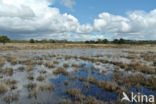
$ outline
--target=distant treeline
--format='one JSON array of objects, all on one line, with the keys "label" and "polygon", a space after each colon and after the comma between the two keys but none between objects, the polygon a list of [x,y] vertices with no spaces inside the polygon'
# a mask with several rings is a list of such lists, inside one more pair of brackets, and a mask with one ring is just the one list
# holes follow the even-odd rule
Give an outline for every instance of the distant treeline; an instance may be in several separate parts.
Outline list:
[{"label": "distant treeline", "polygon": [[53,39],[47,40],[37,40],[31,39],[30,38],[29,43],[78,43],[93,44],[156,44],[156,40],[128,40],[124,39],[120,38],[122,39],[115,39],[112,41],[110,41],[106,39],[100,40],[102,39],[95,40],[81,41],[74,41],[60,40],[51,40]]},{"label": "distant treeline", "polygon": [[94,40],[80,41],[76,41],[60,40],[55,40],[51,39],[47,40],[48,39],[38,40],[33,39],[27,40],[12,40],[10,39],[6,36],[0,35],[0,43],[4,43],[3,44],[10,42],[11,43],[77,43],[82,44],[80,43],[91,44],[156,44],[156,40],[127,40],[122,38],[120,39],[115,39],[111,41],[107,40],[108,39],[104,39],[102,40],[103,39]]},{"label": "distant treeline", "polygon": [[90,44],[91,44],[95,43],[93,44],[156,44],[156,40],[128,40],[124,39],[120,38],[122,39],[115,39],[112,41],[106,40],[108,39],[102,39],[104,40],[99,39],[95,41],[94,40],[86,41],[84,42]]}]

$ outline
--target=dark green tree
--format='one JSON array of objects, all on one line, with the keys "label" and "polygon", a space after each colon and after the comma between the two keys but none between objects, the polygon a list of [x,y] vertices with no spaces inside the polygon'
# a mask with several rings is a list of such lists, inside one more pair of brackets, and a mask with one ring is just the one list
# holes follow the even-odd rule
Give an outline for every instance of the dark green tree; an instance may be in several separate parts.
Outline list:
[{"label": "dark green tree", "polygon": [[125,44],[126,42],[126,40],[122,38],[121,38],[118,43],[121,44]]},{"label": "dark green tree", "polygon": [[102,43],[102,41],[103,40],[99,39],[98,38],[97,43]]},{"label": "dark green tree", "polygon": [[119,42],[119,40],[118,39],[114,39],[112,42],[116,44],[120,43]]},{"label": "dark green tree", "polygon": [[29,42],[31,43],[35,43],[35,40],[34,39],[30,39]]},{"label": "dark green tree", "polygon": [[106,39],[104,39],[103,38],[102,43],[107,44],[110,42]]},{"label": "dark green tree", "polygon": [[3,43],[4,44],[10,41],[10,39],[6,36],[0,36],[0,43]]}]

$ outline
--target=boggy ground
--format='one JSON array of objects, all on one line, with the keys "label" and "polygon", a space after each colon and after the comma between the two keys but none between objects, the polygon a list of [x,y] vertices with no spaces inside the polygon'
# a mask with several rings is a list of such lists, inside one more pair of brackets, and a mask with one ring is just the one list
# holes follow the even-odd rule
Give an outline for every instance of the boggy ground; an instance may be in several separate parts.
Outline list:
[{"label": "boggy ground", "polygon": [[45,49],[83,49],[98,48],[114,48],[129,49],[139,49],[152,50],[156,50],[156,45],[154,44],[148,44],[138,45],[122,44],[92,44],[74,43],[75,44],[69,43],[32,43],[34,44],[30,43],[8,43],[4,45],[1,42],[0,44],[0,50],[30,50]]},{"label": "boggy ground", "polygon": [[19,50],[4,50],[0,52],[0,104],[111,104],[118,104],[123,103],[127,104],[129,102],[121,102],[121,98],[123,97],[122,92],[126,92],[128,95],[132,90],[135,94],[138,92],[144,94],[151,95],[151,94],[156,96],[156,54],[155,50],[151,49],[128,49],[124,48],[120,49],[116,48],[106,48],[102,49],[98,48],[94,49],[90,48],[86,49],[53,49],[31,50],[31,48],[23,50]]}]

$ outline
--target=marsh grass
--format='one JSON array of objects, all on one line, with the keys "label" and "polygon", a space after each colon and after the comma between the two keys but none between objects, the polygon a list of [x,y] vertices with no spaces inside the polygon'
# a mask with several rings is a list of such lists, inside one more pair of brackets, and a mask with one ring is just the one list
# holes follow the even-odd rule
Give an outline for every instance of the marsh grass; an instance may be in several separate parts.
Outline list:
[{"label": "marsh grass", "polygon": [[45,49],[76,49],[74,48],[79,49],[90,49],[95,48],[93,49],[98,48],[110,48],[125,49],[125,48],[128,49],[126,48],[131,49],[148,49],[155,50],[155,48],[156,50],[155,45],[131,45],[125,44],[121,45],[117,44],[106,44],[108,45],[104,44],[71,44],[59,43],[61,44],[55,43],[54,44],[48,43],[43,43],[45,44],[41,43],[34,44],[28,43],[9,43],[5,45],[0,44],[0,50],[30,50]]},{"label": "marsh grass", "polygon": [[17,69],[20,71],[24,71],[25,69],[26,68],[22,66]]},{"label": "marsh grass", "polygon": [[60,74],[67,76],[69,75],[69,72],[64,69],[65,68],[59,67],[57,69],[53,71],[53,74],[57,75]]},{"label": "marsh grass", "polygon": [[[89,96],[84,99],[82,100],[84,101],[73,101],[69,99],[64,99],[62,103],[60,104],[109,104],[107,103],[106,103],[95,98],[96,97]],[[113,104],[115,103],[110,103]]]},{"label": "marsh grass", "polygon": [[66,55],[64,56],[65,60],[68,60],[72,58],[72,56]]},{"label": "marsh grass", "polygon": [[129,88],[134,87],[138,88],[137,89],[141,87],[142,86],[146,87],[153,90],[156,90],[156,79],[152,77],[146,78],[141,74],[136,74],[134,75],[130,75],[126,77],[121,79],[122,78],[117,79],[117,81],[119,84],[123,84],[127,87]]},{"label": "marsh grass", "polygon": [[13,90],[17,89],[17,83],[19,83],[15,80],[7,79],[3,81],[8,87],[10,87],[11,90]]},{"label": "marsh grass", "polygon": [[31,90],[28,94],[28,98],[35,97],[33,98],[37,98],[37,96],[39,91],[38,87],[35,87],[35,88]]},{"label": "marsh grass", "polygon": [[96,54],[94,57],[100,58],[98,57],[103,57],[103,55],[101,54]]},{"label": "marsh grass", "polygon": [[155,66],[156,68],[156,60],[153,60],[153,66]]},{"label": "marsh grass", "polygon": [[10,84],[10,89],[13,90],[17,89],[17,85],[12,84],[11,86]]},{"label": "marsh grass", "polygon": [[24,86],[29,89],[27,90],[32,90],[37,87],[37,84],[35,83],[30,82],[31,83],[29,83],[26,85]]},{"label": "marsh grass", "polygon": [[37,80],[41,82],[45,80],[45,78],[44,77],[40,75],[40,76],[37,77]]},{"label": "marsh grass", "polygon": [[49,68],[55,68],[55,65],[48,61],[48,62],[45,63],[45,66]]},{"label": "marsh grass", "polygon": [[52,85],[40,85],[40,87],[39,87],[41,91],[51,91],[55,89],[55,86],[51,84]]},{"label": "marsh grass", "polygon": [[156,70],[150,66],[143,64],[145,63],[139,62],[134,62],[136,61],[129,63],[131,64],[128,64],[120,62],[115,62],[111,61],[110,63],[114,65],[118,66],[123,69],[127,71],[131,71],[140,72],[147,74],[156,74]]},{"label": "marsh grass", "polygon": [[12,64],[13,65],[19,64],[18,63],[19,61],[15,58],[17,57],[13,57],[13,56],[9,54],[6,58],[6,60]]},{"label": "marsh grass", "polygon": [[13,70],[12,68],[6,68],[5,71],[9,76],[12,76],[14,71]]},{"label": "marsh grass", "polygon": [[6,79],[3,81],[6,85],[17,84],[17,81],[15,80],[10,79]]},{"label": "marsh grass", "polygon": [[152,52],[146,52],[148,53],[141,54],[141,56],[144,60],[149,61],[151,61],[155,60],[156,54],[156,53]]},{"label": "marsh grass", "polygon": [[96,99],[95,97],[89,96],[88,96],[85,101],[85,104],[104,104],[104,102]]},{"label": "marsh grass", "polygon": [[129,64],[127,69],[125,70],[132,70],[140,72],[147,74],[156,74],[156,70],[150,66],[148,66],[140,62],[131,62],[133,63]]},{"label": "marsh grass", "polygon": [[83,80],[84,82],[84,78],[83,77],[79,77],[78,80],[82,82]]},{"label": "marsh grass", "polygon": [[69,85],[70,82],[67,80],[65,80],[64,83],[65,86]]},{"label": "marsh grass", "polygon": [[69,80],[76,80],[77,78],[78,77],[71,74],[69,74],[68,77]]},{"label": "marsh grass", "polygon": [[40,70],[39,73],[42,74],[46,74],[48,72],[45,70]]},{"label": "marsh grass", "polygon": [[82,100],[86,97],[81,93],[80,89],[76,88],[72,89],[70,89],[66,90],[66,94],[70,95],[70,96],[76,100],[80,101],[84,101]]},{"label": "marsh grass", "polygon": [[33,68],[31,64],[28,64],[26,68],[26,69],[28,72],[33,70]]},{"label": "marsh grass", "polygon": [[20,95],[20,94],[16,92],[17,93],[10,93],[4,96],[4,100],[7,104],[11,104],[13,101],[17,101],[19,99]]},{"label": "marsh grass", "polygon": [[120,90],[124,89],[119,86],[118,85],[116,82],[104,81],[98,80],[97,78],[90,76],[89,75],[86,79],[86,83],[88,83],[88,82],[97,86],[103,90],[105,90],[111,92],[122,92]]},{"label": "marsh grass", "polygon": [[31,74],[28,74],[27,78],[30,80],[34,80],[34,76],[33,73],[29,73]]},{"label": "marsh grass", "polygon": [[63,67],[68,68],[69,66],[69,64],[68,63],[64,63],[63,66]]},{"label": "marsh grass", "polygon": [[6,93],[8,89],[7,90],[7,86],[1,83],[0,84],[0,94],[2,94]]},{"label": "marsh grass", "polygon": [[5,64],[5,60],[1,57],[0,58],[0,67],[1,67]]},{"label": "marsh grass", "polygon": [[115,82],[103,81],[99,81],[97,84],[97,86],[104,90],[108,91],[113,92],[117,91],[119,87],[118,86]]},{"label": "marsh grass", "polygon": [[[67,78],[67,79],[60,81],[62,76],[59,76],[59,88],[63,88],[60,85],[64,84],[63,87],[68,88],[72,88],[74,89],[68,89],[64,92],[68,95],[62,98],[73,98],[69,100],[66,100],[64,104],[105,104],[105,103],[97,99],[102,95],[96,95],[96,97],[90,96],[89,97],[89,93],[86,97],[81,90],[81,88],[74,88],[73,87],[71,81],[77,84],[81,83],[84,84],[85,89],[88,90],[92,87],[92,83],[96,87],[105,92],[106,91],[113,94],[117,92],[117,95],[122,96],[122,91],[126,92],[132,88],[136,88],[137,90],[142,86],[154,92],[156,89],[156,81],[155,76],[156,72],[155,65],[156,67],[155,52],[140,53],[139,52],[140,56],[132,53],[127,56],[123,56],[121,52],[121,56],[114,55],[115,58],[128,58],[131,62],[129,63],[113,60],[113,56],[109,54],[103,55],[100,53],[98,53],[94,56],[88,57],[88,55],[81,56],[77,55],[73,56],[67,55],[57,53],[53,55],[54,53],[43,52],[39,52],[40,56],[34,55],[39,53],[35,51],[31,53],[31,54],[28,58],[24,51],[25,55],[21,56],[17,55],[16,56],[10,55],[2,57],[0,55],[0,78],[3,78],[0,86],[0,95],[4,98],[6,103],[12,103],[14,94],[13,93],[10,97],[9,93],[18,91],[20,87],[21,83],[11,79],[15,78],[17,78],[11,75],[16,74],[23,73],[27,73],[25,77],[27,78],[24,81],[28,82],[27,85],[23,85],[22,91],[26,89],[28,90],[28,97],[35,97],[36,104],[40,103],[37,98],[41,91],[46,91],[46,93],[52,93],[56,94],[55,89],[57,86],[46,84],[49,77],[50,76],[63,74],[62,75]],[[100,80],[99,78],[107,76],[106,71],[101,71],[100,69],[103,64],[107,64],[112,65],[114,70],[113,72],[111,81],[106,79]],[[4,64],[8,64],[4,62],[7,61],[15,68],[7,68],[3,69]],[[87,67],[90,62],[99,66],[97,68],[96,70],[96,66]],[[42,70],[36,70],[39,66],[47,67]],[[37,49],[38,47],[30,45],[31,47],[26,49]],[[120,102],[118,103],[111,101],[106,104],[120,104]],[[72,71],[71,73],[66,70],[67,68],[71,69],[75,71],[75,73]],[[50,67],[51,68],[55,69],[52,75],[52,69],[50,73],[49,71]],[[73,63],[68,63],[65,60],[71,61],[74,60]],[[82,77],[80,75],[84,73],[88,75]],[[127,71],[134,73],[132,76],[129,72],[127,75]],[[146,60],[147,61],[152,64],[146,64]],[[39,48],[47,49],[43,46]],[[21,65],[16,70],[16,66]],[[148,74],[148,77],[145,77],[144,75]],[[11,78],[5,81],[3,79],[8,79],[6,78]],[[139,72],[143,74],[135,74]],[[86,54],[87,50],[83,52]],[[81,64],[81,62],[85,63],[87,64]],[[112,60],[108,60],[110,57]],[[143,61],[139,60],[141,59],[143,58]],[[134,58],[137,61],[133,61]],[[61,63],[62,67],[59,67]],[[73,81],[77,81],[78,79],[78,83]],[[48,46],[53,48],[50,45]],[[124,71],[122,72],[118,70]],[[36,75],[38,75],[37,77],[36,79]],[[95,75],[98,74],[98,76]],[[92,46],[95,47],[97,46]],[[106,55],[106,60],[105,58]],[[65,89],[60,89],[63,90]],[[28,99],[31,100],[33,99]],[[37,68],[36,67],[37,64]]]},{"label": "marsh grass", "polygon": [[79,64],[72,64],[72,67],[77,68],[81,67],[80,66]]},{"label": "marsh grass", "polygon": [[53,61],[53,64],[59,64],[59,61],[55,61],[57,60]]}]

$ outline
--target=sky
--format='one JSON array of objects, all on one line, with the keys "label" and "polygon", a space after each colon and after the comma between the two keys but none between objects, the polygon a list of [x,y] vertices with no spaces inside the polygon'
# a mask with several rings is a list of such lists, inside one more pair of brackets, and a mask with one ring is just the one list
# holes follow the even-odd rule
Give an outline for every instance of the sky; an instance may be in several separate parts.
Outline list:
[{"label": "sky", "polygon": [[9,38],[17,40],[27,40],[32,38],[40,40],[41,39],[55,39],[60,40],[64,39],[74,41],[80,41],[102,39],[107,39],[112,40],[118,38],[130,39],[135,40],[156,40],[156,0],[0,0],[0,35],[7,35]]}]

